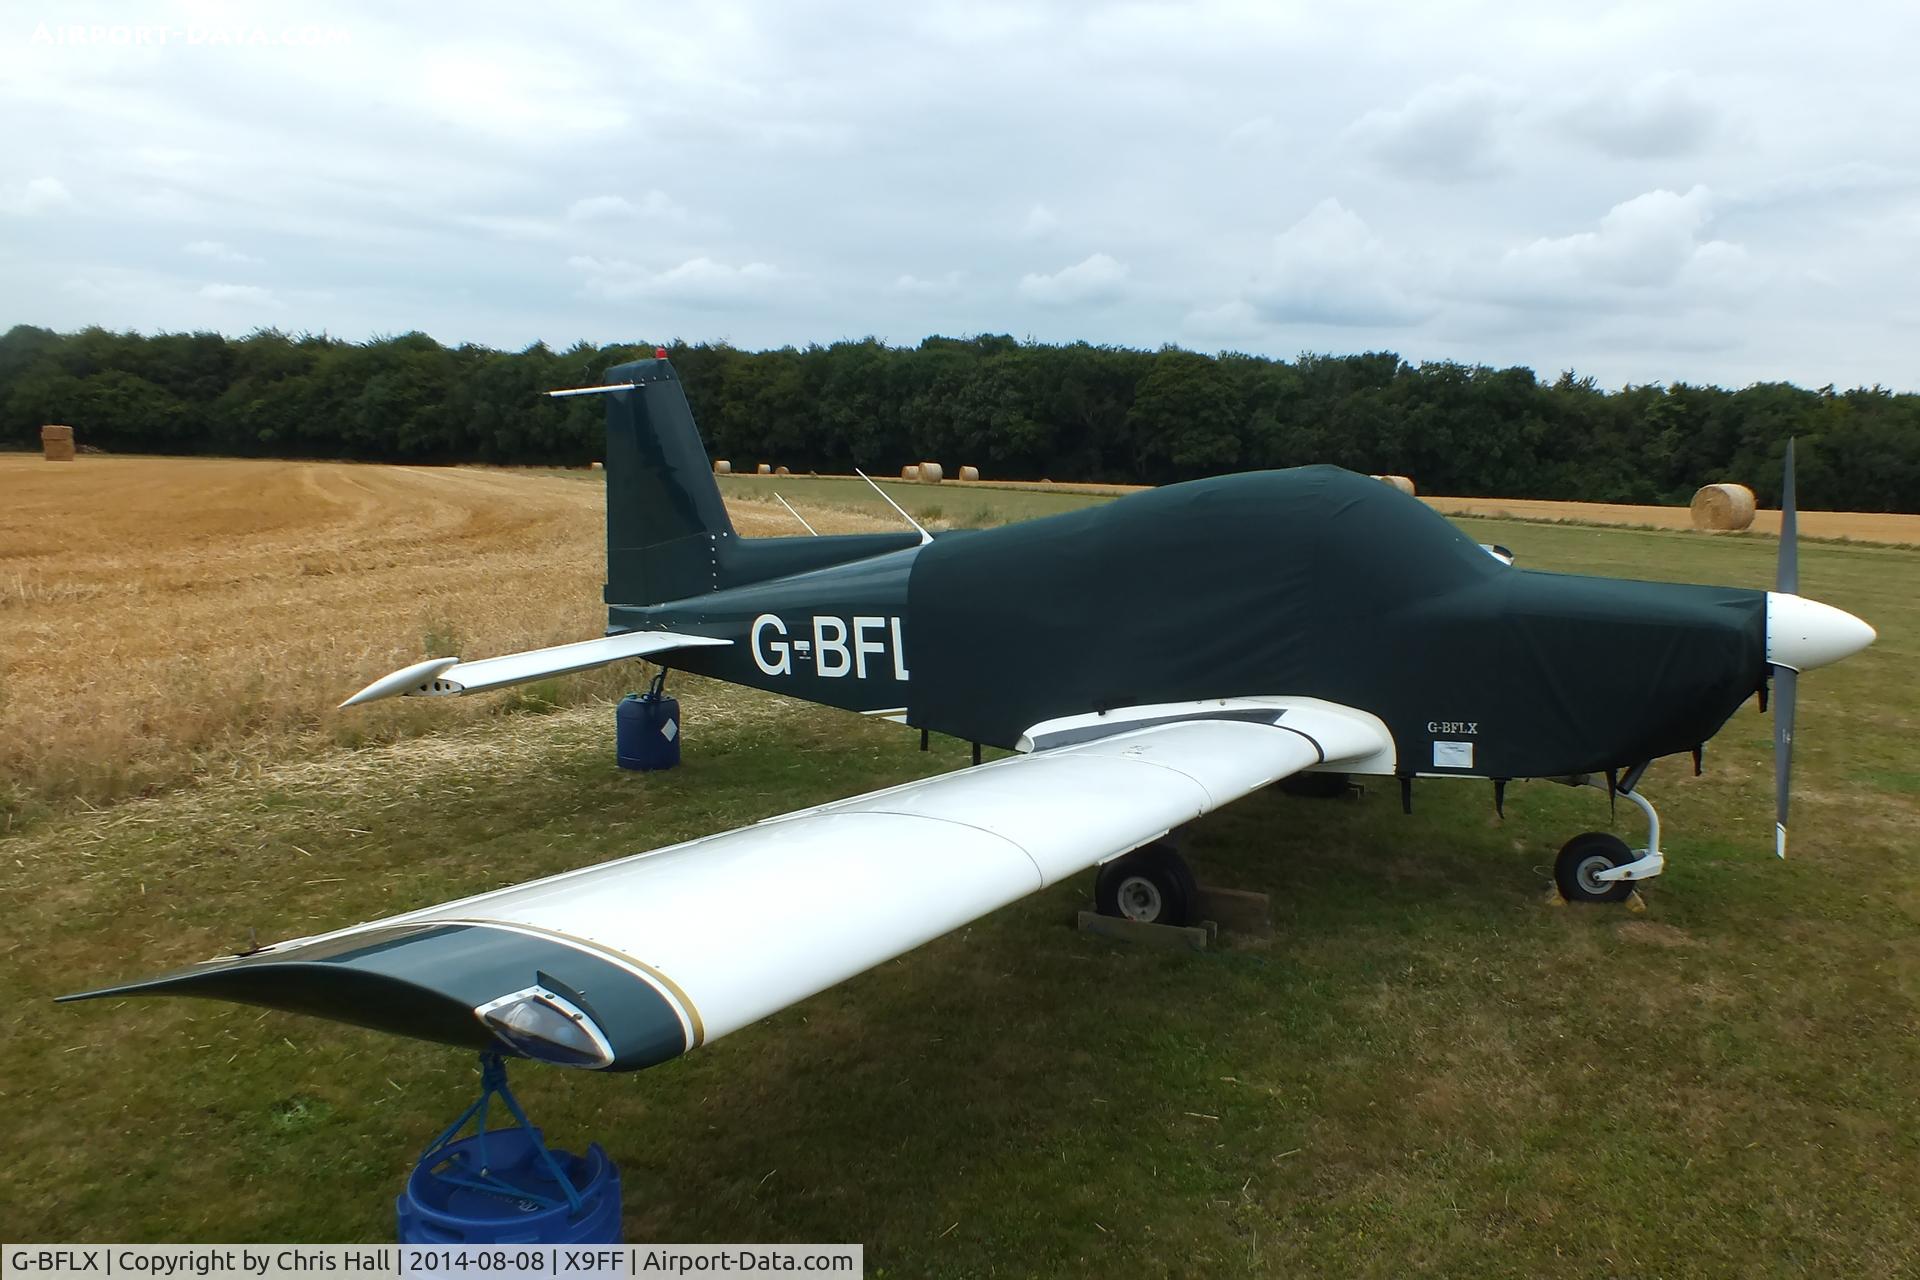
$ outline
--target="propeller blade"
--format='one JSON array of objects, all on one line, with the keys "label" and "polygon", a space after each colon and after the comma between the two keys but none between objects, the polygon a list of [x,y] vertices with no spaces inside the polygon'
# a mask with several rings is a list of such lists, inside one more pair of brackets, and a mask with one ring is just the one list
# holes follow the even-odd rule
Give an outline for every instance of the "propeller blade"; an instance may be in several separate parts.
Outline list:
[{"label": "propeller blade", "polygon": [[[1797,700],[1797,670],[1776,664],[1773,671],[1775,704],[1774,741],[1776,800],[1776,856],[1786,858],[1793,738]],[[1789,595],[1798,594],[1797,505],[1795,477],[1795,442],[1790,437],[1784,454],[1781,499],[1781,526],[1775,591]]]},{"label": "propeller blade", "polygon": [[1790,784],[1798,673],[1791,668],[1775,665],[1774,670],[1774,742],[1776,797],[1776,855],[1781,858],[1786,858],[1790,797]]},{"label": "propeller blade", "polygon": [[1791,438],[1785,450],[1782,487],[1780,543],[1778,557],[1776,591],[1785,594],[1798,594],[1797,511],[1795,477],[1794,442]]}]

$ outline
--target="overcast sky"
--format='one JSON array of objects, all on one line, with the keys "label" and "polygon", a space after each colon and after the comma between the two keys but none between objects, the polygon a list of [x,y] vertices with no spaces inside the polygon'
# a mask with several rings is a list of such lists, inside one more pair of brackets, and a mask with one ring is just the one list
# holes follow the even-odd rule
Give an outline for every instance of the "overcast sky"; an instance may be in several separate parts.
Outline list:
[{"label": "overcast sky", "polygon": [[523,3],[182,5],[8,3],[0,21],[0,324],[244,332],[263,325],[356,338],[411,330],[514,349],[533,343],[724,339],[745,347],[969,333],[1277,354],[1370,350],[1594,375],[1599,381],[1920,385],[1920,4],[1886,3],[1339,3],[569,4],[564,15]]}]

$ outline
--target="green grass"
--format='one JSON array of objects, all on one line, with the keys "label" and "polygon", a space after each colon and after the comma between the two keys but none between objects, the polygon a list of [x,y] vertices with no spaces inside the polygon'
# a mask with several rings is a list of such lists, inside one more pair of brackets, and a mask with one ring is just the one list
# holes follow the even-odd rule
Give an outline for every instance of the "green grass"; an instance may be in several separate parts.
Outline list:
[{"label": "green grass", "polygon": [[[1649,912],[1547,907],[1541,870],[1570,833],[1609,825],[1605,797],[1541,784],[1515,786],[1500,824],[1485,785],[1423,783],[1406,818],[1391,784],[1340,802],[1257,795],[1203,822],[1189,849],[1204,878],[1274,895],[1272,942],[1195,957],[1132,948],[1080,935],[1066,924],[1088,887],[1064,884],[674,1063],[614,1079],[520,1066],[514,1079],[536,1120],[564,1145],[601,1140],[624,1169],[630,1239],[864,1240],[871,1275],[1892,1275],[1920,1268],[1920,746],[1920,553],[1833,544],[1802,549],[1804,589],[1876,623],[1878,646],[1802,681],[1794,859],[1771,858],[1770,718],[1745,709],[1709,747],[1704,779],[1663,760],[1645,782],[1665,818],[1670,871],[1648,891]],[[52,1006],[54,992],[165,968],[243,943],[305,933],[556,871],[965,763],[962,743],[919,754],[911,731],[702,682],[683,681],[688,763],[669,776],[624,776],[611,765],[611,705],[520,715],[454,734],[265,768],[258,777],[35,826],[0,840],[9,927],[0,954],[8,1002],[0,1027],[0,1230],[13,1239],[379,1240],[412,1154],[466,1103],[475,1076],[465,1055],[288,1015],[182,1000]],[[1534,566],[1762,586],[1772,576],[1771,541],[1462,520]],[[1622,805],[1617,829],[1637,842],[1638,815]]]}]

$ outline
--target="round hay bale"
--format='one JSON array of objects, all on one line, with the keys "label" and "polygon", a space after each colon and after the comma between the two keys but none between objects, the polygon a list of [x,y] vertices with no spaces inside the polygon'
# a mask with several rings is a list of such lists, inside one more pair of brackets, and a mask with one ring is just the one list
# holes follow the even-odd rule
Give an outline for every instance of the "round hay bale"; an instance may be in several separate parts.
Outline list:
[{"label": "round hay bale", "polygon": [[916,465],[903,466],[899,477],[904,481],[917,481],[919,478],[920,468]]},{"label": "round hay bale", "polygon": [[730,460],[722,459],[717,459],[713,461],[713,470],[715,474],[720,475],[731,474],[732,468]]},{"label": "round hay bale", "polygon": [[977,482],[980,478],[980,473],[977,467],[964,465],[959,470],[958,479],[963,482]]},{"label": "round hay bale", "polygon": [[777,466],[774,472],[775,476],[789,476],[791,473],[788,467],[784,466]]},{"label": "round hay bale", "polygon": [[1727,483],[1705,485],[1695,493],[1690,505],[1692,523],[1696,529],[1712,531],[1737,531],[1749,528],[1755,516],[1756,502],[1754,493],[1743,485]]},{"label": "round hay bale", "polygon": [[1410,496],[1415,495],[1416,491],[1413,481],[1406,476],[1382,474],[1371,477]]},{"label": "round hay bale", "polygon": [[592,471],[599,471],[603,470],[603,464],[598,461],[591,461],[588,468]]},{"label": "round hay bale", "polygon": [[944,473],[942,465],[936,462],[922,462],[918,468],[919,478],[922,482],[938,484],[944,480]]},{"label": "round hay bale", "polygon": [[772,470],[771,464],[761,463],[756,466],[756,474],[763,475],[772,475]]}]

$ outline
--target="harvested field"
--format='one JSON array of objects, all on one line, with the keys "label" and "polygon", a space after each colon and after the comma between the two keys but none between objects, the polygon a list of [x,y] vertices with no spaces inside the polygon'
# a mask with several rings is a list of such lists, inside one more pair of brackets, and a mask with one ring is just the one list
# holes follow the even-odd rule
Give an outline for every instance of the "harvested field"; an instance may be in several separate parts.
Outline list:
[{"label": "harvested field", "polygon": [[[1673,529],[1692,529],[1690,507],[1552,501],[1508,498],[1419,496],[1442,514],[1557,523]],[[1895,513],[1800,511],[1801,537],[1920,546],[1920,515]],[[988,480],[967,483],[967,492],[1002,490],[1009,492],[1114,497],[1140,491],[1145,485]],[[1780,519],[1778,510],[1759,509],[1748,532],[1778,536]],[[912,500],[895,491],[896,500],[917,512],[914,502],[937,503],[957,496],[945,487]],[[856,477],[818,477],[823,482],[862,484]]]},{"label": "harvested field", "polygon": [[[490,716],[533,699],[576,701],[607,695],[634,681],[635,671],[616,669],[522,691],[516,702],[388,703],[343,716],[334,705],[371,678],[423,657],[453,653],[482,656],[599,635],[606,619],[598,601],[604,566],[603,489],[556,476],[503,471],[268,461],[95,457],[56,467],[30,455],[0,455],[0,801],[7,816],[60,799],[103,802],[331,745],[386,739]],[[775,505],[736,503],[735,520],[749,534],[793,533],[793,519]],[[809,516],[824,533],[883,527],[859,513],[826,511]]]},{"label": "harvested field", "polygon": [[[1573,502],[1553,502],[1503,498],[1426,497],[1422,500],[1444,514],[1561,523],[1676,529],[1692,529],[1692,517],[1688,506],[1653,506]],[[1802,511],[1798,514],[1801,537],[1883,543],[1897,545],[1920,545],[1920,514]],[[1780,511],[1764,508],[1757,511],[1748,532],[1779,536]]]}]

